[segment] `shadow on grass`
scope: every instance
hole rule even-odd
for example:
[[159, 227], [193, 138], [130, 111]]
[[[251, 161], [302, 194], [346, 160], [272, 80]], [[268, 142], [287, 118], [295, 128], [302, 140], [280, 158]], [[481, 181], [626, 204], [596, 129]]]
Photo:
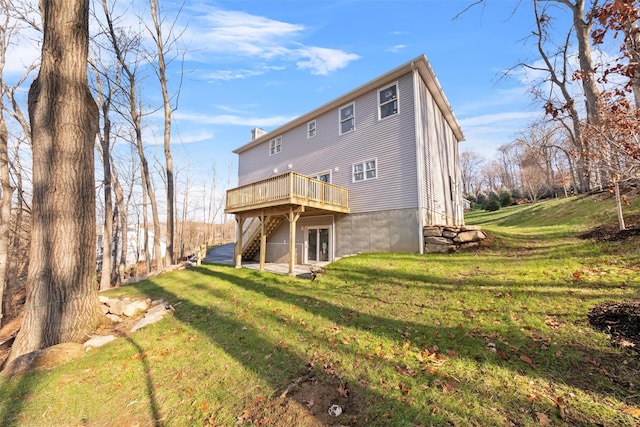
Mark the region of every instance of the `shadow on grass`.
[[[634, 382], [628, 377], [629, 372], [636, 372], [637, 363], [626, 363], [624, 355], [593, 348], [580, 342], [550, 343], [535, 330], [527, 329], [514, 321], [504, 320], [498, 325], [483, 325], [471, 326], [473, 319], [469, 319], [468, 326], [444, 326], [428, 325], [386, 317], [375, 316], [352, 308], [341, 307], [323, 300], [283, 289], [283, 284], [271, 285], [218, 271], [203, 269], [193, 269], [198, 273], [226, 281], [246, 290], [262, 294], [269, 298], [291, 305], [339, 325], [351, 326], [395, 341], [399, 348], [405, 340], [401, 331], [418, 330], [430, 341], [422, 345], [437, 345], [457, 351], [458, 356], [480, 364], [492, 364], [512, 371], [516, 374], [524, 374], [570, 385], [589, 393], [597, 393], [603, 396], [623, 396], [634, 401], [640, 400], [625, 387]], [[503, 358], [487, 353], [486, 346], [488, 340], [495, 341], [510, 354], [508, 358]], [[531, 369], [520, 357], [529, 354], [540, 368]], [[579, 359], [565, 359], [556, 355], [555, 351], [580, 355]], [[383, 397], [370, 390], [359, 390], [379, 400]], [[448, 337], [454, 335], [465, 342], [459, 346]], [[448, 286], [441, 286], [441, 291], [448, 292], [455, 290]], [[424, 310], [419, 301], [412, 301], [416, 308]], [[543, 292], [540, 298], [553, 297]], [[468, 310], [459, 308], [460, 313]]]
[[29, 393], [34, 390], [39, 381], [39, 377], [37, 373], [30, 373], [17, 378], [0, 378], [0, 425], [4, 427], [14, 427], [20, 425], [20, 414], [29, 397]]
[[139, 360], [140, 360], [145, 373], [145, 384], [151, 412], [153, 418], [152, 422], [154, 427], [159, 427], [163, 425], [159, 411], [158, 403], [156, 398], [155, 391], [151, 370], [144, 349], [131, 337], [129, 336], [125, 339], [136, 349]]
[[[227, 314], [213, 307], [204, 307], [180, 297], [167, 288], [150, 280], [144, 291], [162, 296], [174, 304], [180, 303], [174, 314], [175, 318], [202, 332], [214, 343], [224, 349], [226, 353], [269, 384], [276, 391], [272, 397], [276, 398], [281, 395], [290, 383], [309, 371], [310, 361], [279, 343], [270, 341], [261, 331], [233, 318]], [[353, 425], [376, 425], [375, 420], [350, 418], [361, 414], [353, 412], [353, 407], [368, 407], [385, 401], [385, 397], [368, 387], [351, 381], [348, 385], [350, 396], [350, 402], [344, 409], [343, 419]], [[398, 409], [397, 413], [403, 414], [404, 423], [425, 422], [441, 424], [448, 421], [442, 417], [425, 414], [412, 407], [397, 403]], [[258, 283], [222, 273], [214, 273], [203, 267], [192, 269], [206, 276], [212, 275], [218, 280], [225, 280], [237, 286], [258, 286]], [[223, 298], [227, 296], [204, 284], [195, 286], [201, 291], [209, 292], [216, 298]], [[320, 378], [328, 374], [320, 370], [314, 373]], [[259, 349], [260, 355], [249, 350]], [[264, 354], [271, 355], [266, 363]], [[389, 425], [388, 420], [381, 425]], [[282, 294], [283, 301], [286, 295]]]

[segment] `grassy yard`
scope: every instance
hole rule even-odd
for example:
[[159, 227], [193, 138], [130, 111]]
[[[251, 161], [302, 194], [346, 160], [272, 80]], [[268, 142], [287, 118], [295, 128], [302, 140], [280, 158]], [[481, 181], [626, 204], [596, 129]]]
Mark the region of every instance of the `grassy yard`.
[[[457, 425], [462, 426], [514, 426], [575, 425], [640, 426], [640, 358], [638, 353], [613, 345], [607, 336], [590, 328], [586, 313], [601, 301], [640, 298], [640, 236], [614, 242], [597, 242], [576, 237], [600, 223], [615, 223], [612, 199], [574, 198], [503, 209], [495, 213], [473, 212], [466, 222], [480, 225], [494, 237], [490, 244], [474, 250], [443, 255], [371, 254], [344, 258], [334, 263], [315, 281], [222, 266], [204, 266], [168, 274], [108, 292], [110, 296], [166, 298], [176, 308], [173, 315], [132, 335], [125, 336], [62, 367], [8, 380], [0, 378], [0, 426], [87, 425], [91, 426], [204, 425], [308, 426], [318, 425], [399, 426]], [[327, 409], [335, 403], [344, 410], [339, 417], [328, 416]], [[627, 214], [640, 213], [637, 197]]]

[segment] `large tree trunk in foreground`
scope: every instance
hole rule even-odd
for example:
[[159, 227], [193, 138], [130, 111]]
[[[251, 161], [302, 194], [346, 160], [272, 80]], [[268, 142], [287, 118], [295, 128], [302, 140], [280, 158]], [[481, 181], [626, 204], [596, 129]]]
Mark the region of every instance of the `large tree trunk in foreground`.
[[89, 0], [40, 0], [44, 26], [41, 69], [29, 92], [29, 114], [32, 126], [33, 162], [32, 238], [27, 283], [27, 296], [22, 327], [12, 348], [9, 361], [23, 354], [63, 342], [83, 340], [96, 325], [99, 318], [96, 276], [96, 232], [93, 146], [98, 129], [98, 110], [88, 88], [87, 73]]

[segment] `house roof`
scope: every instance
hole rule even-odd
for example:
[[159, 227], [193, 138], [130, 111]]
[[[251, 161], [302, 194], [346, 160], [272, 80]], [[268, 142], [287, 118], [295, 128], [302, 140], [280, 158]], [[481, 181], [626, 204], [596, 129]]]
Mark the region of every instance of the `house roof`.
[[465, 140], [461, 128], [426, 56], [424, 54], [386, 73], [319, 107], [261, 136], [234, 150], [234, 153], [239, 154], [262, 143], [271, 139], [276, 135], [282, 134], [289, 130], [306, 123], [327, 112], [337, 108], [362, 95], [378, 88], [406, 74], [416, 68], [427, 86], [458, 141]]

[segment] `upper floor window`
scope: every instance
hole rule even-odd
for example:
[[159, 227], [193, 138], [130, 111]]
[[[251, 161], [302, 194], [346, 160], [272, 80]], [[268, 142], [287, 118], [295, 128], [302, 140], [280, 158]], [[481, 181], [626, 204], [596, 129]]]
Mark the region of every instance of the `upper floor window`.
[[354, 130], [355, 126], [355, 107], [354, 103], [352, 103], [339, 109], [340, 131], [340, 135], [347, 133]]
[[397, 82], [393, 84], [384, 88], [379, 91], [379, 118], [382, 119], [398, 113], [398, 93], [397, 89], [398, 87]]
[[269, 144], [269, 155], [271, 156], [280, 153], [282, 149], [282, 138], [283, 137], [279, 136], [270, 141]]
[[311, 178], [319, 180], [326, 183], [331, 183], [331, 172], [329, 171], [325, 172], [324, 172], [314, 175], [312, 175]]
[[316, 134], [316, 120], [313, 120], [307, 124], [307, 138], [313, 138]]
[[377, 176], [377, 160], [375, 159], [370, 160], [354, 164], [353, 165], [353, 180], [354, 182], [367, 180], [371, 179], [375, 179]]

